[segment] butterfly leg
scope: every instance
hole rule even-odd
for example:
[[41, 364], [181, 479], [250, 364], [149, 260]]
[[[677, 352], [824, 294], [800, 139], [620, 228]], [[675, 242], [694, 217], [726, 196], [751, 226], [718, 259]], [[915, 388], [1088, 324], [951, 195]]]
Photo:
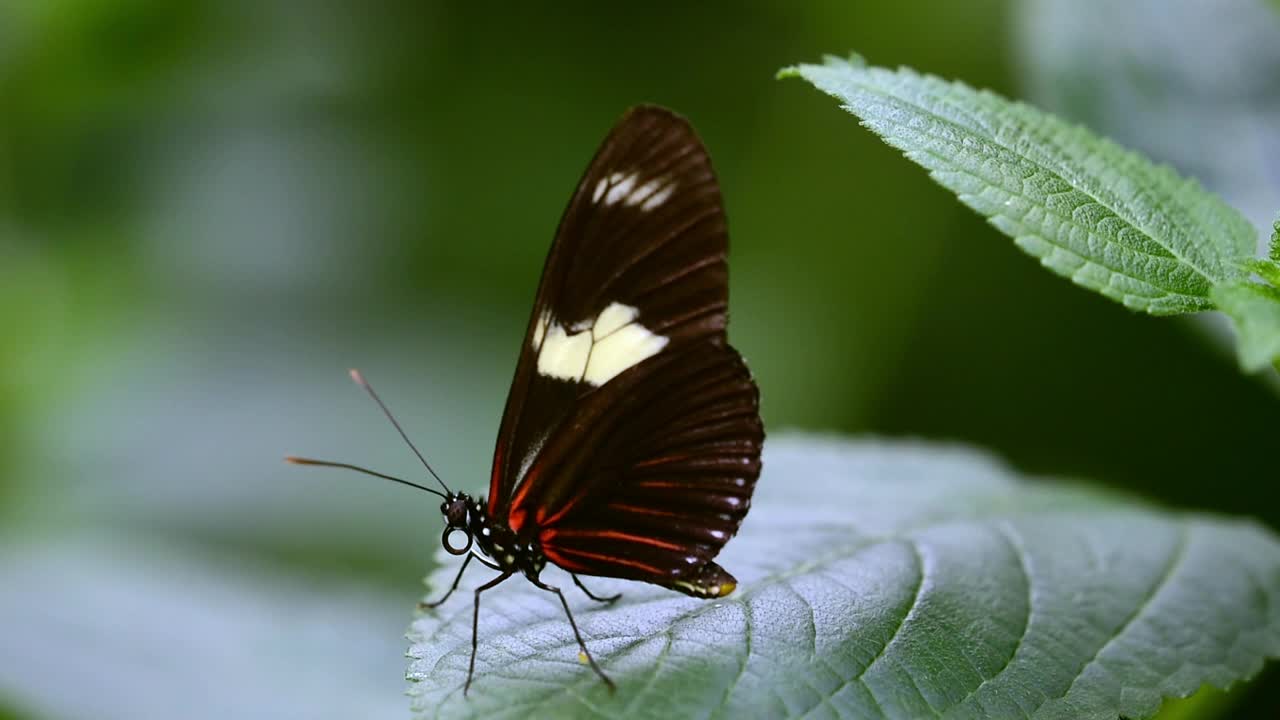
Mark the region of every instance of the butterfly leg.
[[502, 567], [483, 557], [468, 553], [459, 571], [449, 589], [438, 601], [432, 602], [418, 602], [418, 610], [424, 610], [431, 609], [442, 605], [458, 587], [463, 574], [467, 566], [472, 558], [478, 558], [480, 562], [493, 569], [501, 571]]
[[621, 593], [615, 594], [611, 596], [603, 597], [598, 597], [585, 587], [577, 575], [571, 573], [574, 582], [589, 598], [598, 602], [607, 603], [612, 603], [621, 598]]
[[478, 617], [481, 593], [499, 584], [513, 575], [509, 572], [505, 572], [487, 583], [474, 590], [473, 631], [471, 653], [467, 680], [464, 689], [464, 697], [468, 692], [473, 678], [475, 661], [478, 643]]
[[451, 585], [444, 595], [439, 600], [432, 602], [419, 602], [417, 607], [421, 610], [431, 609], [442, 605], [452, 594], [456, 590], [467, 567], [473, 556], [474, 555], [468, 553]]
[[608, 687], [611, 693], [617, 689], [613, 682], [602, 670], [593, 658], [584, 642], [573, 617], [565, 597], [559, 588], [545, 584], [538, 580], [530, 578], [534, 585], [544, 590], [555, 593], [559, 598], [568, 618], [578, 644], [593, 670], [598, 674]]

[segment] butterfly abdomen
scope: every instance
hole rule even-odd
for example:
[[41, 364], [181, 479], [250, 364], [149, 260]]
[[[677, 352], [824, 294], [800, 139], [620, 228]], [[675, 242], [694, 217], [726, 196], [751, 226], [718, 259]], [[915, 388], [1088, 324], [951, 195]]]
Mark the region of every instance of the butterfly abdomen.
[[733, 592], [737, 583], [736, 578], [715, 562], [708, 562], [690, 577], [677, 580], [670, 584], [670, 588], [694, 597], [705, 599], [723, 597]]

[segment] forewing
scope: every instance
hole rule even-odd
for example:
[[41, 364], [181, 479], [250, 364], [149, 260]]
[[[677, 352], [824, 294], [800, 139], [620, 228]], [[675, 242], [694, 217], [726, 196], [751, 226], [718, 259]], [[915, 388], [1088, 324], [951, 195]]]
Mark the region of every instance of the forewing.
[[579, 184], [563, 217], [543, 271], [497, 441], [488, 499], [491, 516], [501, 517], [542, 447], [573, 412], [580, 401], [646, 359], [704, 339], [723, 345], [727, 302], [727, 234], [719, 189], [704, 147], [686, 120], [662, 108], [643, 106], [628, 111], [606, 138]]
[[738, 353], [725, 344], [704, 340], [673, 353], [662, 353], [623, 374], [584, 400], [557, 434], [546, 443], [516, 495], [508, 517], [514, 530], [532, 529], [548, 559], [573, 572], [645, 580], [701, 596], [717, 596], [732, 591], [732, 577], [710, 562], [738, 528], [745, 516], [760, 469], [763, 430], [758, 411], [758, 391]]

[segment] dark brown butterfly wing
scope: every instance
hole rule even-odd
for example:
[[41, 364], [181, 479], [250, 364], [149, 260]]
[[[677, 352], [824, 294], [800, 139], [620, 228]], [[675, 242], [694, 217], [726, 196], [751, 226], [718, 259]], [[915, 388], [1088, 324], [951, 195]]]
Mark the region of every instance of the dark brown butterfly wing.
[[533, 534], [547, 557], [568, 571], [648, 581], [701, 597], [717, 597], [733, 591], [735, 579], [711, 560], [735, 533], [745, 516], [760, 469], [763, 429], [758, 412], [758, 391], [738, 353], [725, 344], [703, 339], [674, 352], [662, 352], [625, 372], [581, 401], [565, 424], [546, 442], [516, 494], [508, 517], [513, 529]]
[[727, 235], [719, 190], [706, 151], [687, 121], [665, 109], [641, 106], [628, 112], [609, 134], [586, 171], [562, 219], [543, 272], [496, 445], [488, 502], [491, 517], [504, 518], [513, 496], [545, 444], [556, 435], [581, 402], [618, 375], [656, 355], [679, 351], [697, 341], [724, 344], [727, 300]]

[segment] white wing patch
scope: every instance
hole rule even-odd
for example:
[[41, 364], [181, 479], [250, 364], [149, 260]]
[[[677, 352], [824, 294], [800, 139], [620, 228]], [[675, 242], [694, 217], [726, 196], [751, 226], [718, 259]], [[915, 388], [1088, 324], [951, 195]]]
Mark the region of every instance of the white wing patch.
[[593, 344], [583, 379], [594, 386], [601, 386], [622, 372], [661, 351], [669, 340], [665, 337], [656, 335], [637, 323], [630, 323], [615, 330], [602, 339]]
[[595, 319], [577, 332], [570, 333], [544, 312], [534, 330], [533, 349], [537, 354], [537, 371], [543, 376], [572, 381], [582, 381], [600, 387], [619, 374], [661, 351], [667, 344], [669, 338], [657, 335], [636, 322], [639, 314], [637, 308], [614, 302], [607, 307]]
[[637, 177], [635, 174], [631, 174], [623, 175], [615, 172], [610, 178], [612, 182], [610, 187], [603, 198], [606, 205], [614, 205], [625, 199], [629, 201], [635, 186]]
[[611, 206], [620, 203], [648, 212], [664, 204], [675, 190], [675, 183], [664, 177], [651, 179], [642, 182], [638, 173], [614, 172], [598, 181], [593, 191], [592, 201]]
[[563, 326], [553, 323], [546, 332], [538, 356], [537, 367], [539, 374], [553, 378], [576, 381], [581, 379], [585, 373], [592, 347], [592, 338], [590, 333], [586, 331], [572, 334], [568, 334]]
[[622, 327], [633, 322], [639, 314], [636, 308], [612, 302], [596, 319], [592, 326], [593, 340], [598, 341]]
[[640, 205], [641, 209], [647, 212], [652, 210], [666, 202], [673, 192], [675, 188], [674, 184], [668, 184], [653, 192], [646, 197]]

